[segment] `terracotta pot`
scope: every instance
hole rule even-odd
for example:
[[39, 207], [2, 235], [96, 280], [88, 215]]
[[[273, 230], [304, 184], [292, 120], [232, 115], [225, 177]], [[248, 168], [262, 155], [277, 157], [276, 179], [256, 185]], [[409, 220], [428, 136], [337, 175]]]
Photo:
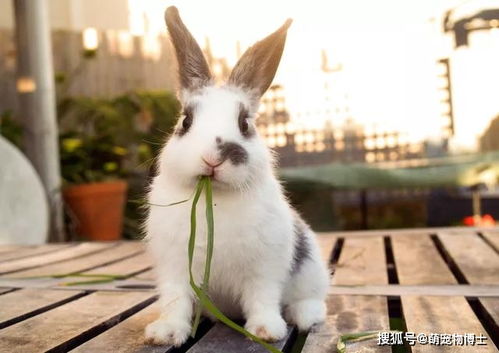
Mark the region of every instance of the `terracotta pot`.
[[66, 203], [77, 219], [76, 230], [79, 235], [90, 240], [116, 240], [121, 238], [123, 223], [123, 212], [127, 187], [127, 183], [123, 181], [114, 181], [110, 182], [93, 183], [77, 185], [66, 187], [63, 191], [63, 196]]

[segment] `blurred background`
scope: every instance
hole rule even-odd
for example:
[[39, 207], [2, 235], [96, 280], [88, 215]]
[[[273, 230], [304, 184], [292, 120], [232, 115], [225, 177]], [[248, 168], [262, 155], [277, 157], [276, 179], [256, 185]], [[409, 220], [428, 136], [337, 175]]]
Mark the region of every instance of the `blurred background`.
[[[47, 0], [45, 14], [51, 58], [38, 69], [50, 66], [49, 72], [53, 85], [56, 123], [49, 134], [56, 133], [58, 160], [62, 188], [48, 187], [32, 144], [44, 132], [33, 128], [29, 97], [44, 89], [25, 71], [31, 50], [28, 16], [40, 16], [16, 1], [0, 1], [0, 134], [28, 156], [40, 176], [48, 198], [49, 221], [59, 240], [114, 237], [137, 238], [141, 236], [139, 227], [145, 190], [157, 152], [175, 123], [180, 107], [176, 99], [176, 63], [163, 21], [164, 8], [177, 5], [184, 21], [201, 46], [217, 80], [222, 82], [246, 48], [277, 28], [289, 17], [293, 18], [281, 64], [272, 86], [262, 99], [257, 124], [268, 145], [278, 153], [279, 171], [291, 200], [316, 230], [342, 230], [467, 225], [494, 225], [499, 216], [499, 0], [437, 0], [429, 2], [406, 0], [263, 1], [239, 2], [234, 1]], [[96, 213], [115, 224], [85, 224], [96, 220]], [[58, 226], [51, 220], [58, 213], [65, 221]], [[98, 235], [95, 229], [107, 229], [107, 235]], [[54, 195], [62, 191], [64, 204]], [[108, 215], [109, 209], [120, 211]]]

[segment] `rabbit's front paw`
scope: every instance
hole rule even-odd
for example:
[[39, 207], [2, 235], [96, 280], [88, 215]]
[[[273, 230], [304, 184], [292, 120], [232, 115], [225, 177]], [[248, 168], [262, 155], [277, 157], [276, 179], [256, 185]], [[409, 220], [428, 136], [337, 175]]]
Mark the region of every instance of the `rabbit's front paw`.
[[264, 340], [269, 342], [273, 342], [278, 341], [285, 337], [287, 331], [287, 327], [286, 323], [280, 314], [264, 315], [250, 318], [246, 323], [245, 328], [251, 333]]
[[181, 346], [187, 339], [191, 330], [191, 326], [189, 322], [183, 321], [178, 321], [160, 318], [147, 326], [145, 330], [145, 342], [149, 344], [160, 345], [173, 345], [177, 347]]

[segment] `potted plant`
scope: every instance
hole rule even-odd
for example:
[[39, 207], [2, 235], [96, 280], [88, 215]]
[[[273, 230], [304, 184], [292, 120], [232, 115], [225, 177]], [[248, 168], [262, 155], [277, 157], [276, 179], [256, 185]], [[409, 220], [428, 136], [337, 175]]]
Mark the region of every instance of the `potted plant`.
[[[159, 92], [148, 91], [144, 92], [130, 92], [111, 99], [82, 97], [63, 98], [58, 105], [60, 137], [61, 170], [64, 183], [63, 194], [69, 214], [77, 234], [89, 239], [108, 240], [120, 238], [122, 231], [127, 238], [140, 238], [141, 202], [126, 202], [127, 196], [133, 201], [139, 201], [143, 198], [144, 188], [151, 173], [153, 160], [168, 133], [173, 129], [180, 106], [174, 95], [165, 91]], [[126, 217], [122, 218], [124, 207]]]
[[69, 98], [60, 103], [59, 110], [60, 144], [61, 172], [64, 184], [62, 192], [70, 220], [71, 227], [78, 236], [91, 240], [115, 240], [121, 237], [123, 222], [123, 212], [126, 198], [127, 184], [125, 180], [126, 172], [124, 164], [128, 152], [124, 142], [130, 131], [126, 117], [122, 117], [113, 102], [104, 99], [82, 98]]

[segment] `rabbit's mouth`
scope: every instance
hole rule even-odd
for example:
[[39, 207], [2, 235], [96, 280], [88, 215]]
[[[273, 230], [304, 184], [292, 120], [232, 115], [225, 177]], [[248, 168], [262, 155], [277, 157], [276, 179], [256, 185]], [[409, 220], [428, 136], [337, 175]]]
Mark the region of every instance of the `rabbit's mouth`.
[[215, 169], [208, 172], [204, 172], [199, 175], [198, 178], [205, 177], [209, 177], [211, 180], [213, 189], [222, 189], [226, 190], [228, 189], [232, 189], [233, 187], [230, 181], [225, 179], [220, 171], [216, 169]]
[[202, 159], [204, 163], [203, 168], [203, 170], [200, 176], [202, 177], [205, 176], [209, 177], [214, 181], [221, 181], [222, 165], [225, 161], [210, 162], [203, 158]]
[[204, 168], [202, 173], [198, 176], [201, 177], [209, 177], [213, 180], [216, 180], [218, 176], [217, 174], [216, 168]]

